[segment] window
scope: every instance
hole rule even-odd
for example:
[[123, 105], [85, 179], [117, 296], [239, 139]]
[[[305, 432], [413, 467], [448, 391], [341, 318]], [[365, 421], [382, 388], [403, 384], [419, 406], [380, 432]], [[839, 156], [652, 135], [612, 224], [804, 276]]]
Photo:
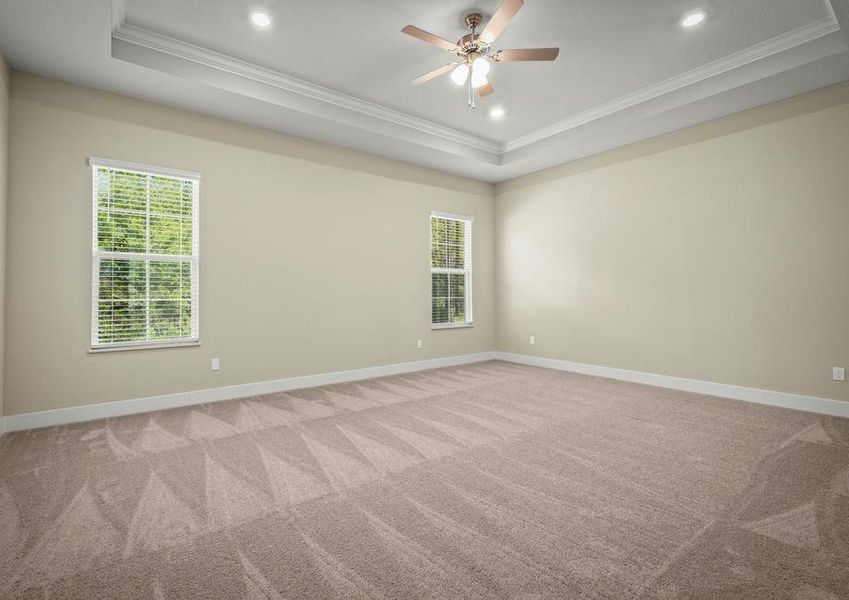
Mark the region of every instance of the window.
[[198, 342], [198, 227], [199, 175], [140, 165], [91, 158], [93, 192], [92, 314], [91, 349], [154, 347]]
[[461, 217], [437, 213], [432, 213], [431, 218], [432, 324], [433, 328], [468, 326], [472, 324], [472, 253], [471, 249], [472, 227], [472, 218]]

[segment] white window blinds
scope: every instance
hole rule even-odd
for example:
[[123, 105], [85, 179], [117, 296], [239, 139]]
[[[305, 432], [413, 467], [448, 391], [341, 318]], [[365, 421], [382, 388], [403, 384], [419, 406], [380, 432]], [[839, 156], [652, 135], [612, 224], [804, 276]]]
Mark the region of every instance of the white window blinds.
[[472, 323], [472, 218], [433, 213], [431, 217], [431, 262], [432, 284], [431, 302], [432, 306], [432, 323], [434, 328], [468, 325]]
[[198, 232], [199, 175], [120, 162], [91, 158], [93, 196], [92, 312], [91, 343], [92, 349], [169, 345], [198, 341], [198, 269], [199, 265]]

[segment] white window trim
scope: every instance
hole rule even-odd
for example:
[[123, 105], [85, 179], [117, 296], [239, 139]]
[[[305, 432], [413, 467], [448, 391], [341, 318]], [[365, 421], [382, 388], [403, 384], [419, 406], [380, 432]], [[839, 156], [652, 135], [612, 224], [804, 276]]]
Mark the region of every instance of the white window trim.
[[[91, 332], [89, 353], [95, 353], [134, 350], [200, 346], [199, 293], [199, 220], [200, 173], [138, 163], [91, 156], [89, 160], [92, 180], [92, 198], [91, 205], [92, 215]], [[98, 204], [96, 172], [97, 167], [116, 169], [144, 174], [179, 178], [193, 181], [192, 218], [192, 252], [191, 256], [102, 251], [98, 247]], [[192, 264], [192, 305], [191, 326], [194, 336], [156, 341], [147, 340], [106, 343], [98, 343], [99, 282], [99, 259], [104, 258], [115, 258], [148, 260], [152, 257], [163, 261], [188, 262]]]
[[201, 347], [200, 340], [182, 339], [157, 342], [121, 342], [96, 346], [89, 349], [90, 354], [104, 353], [122, 351], [160, 349], [171, 348], [194, 347]]
[[453, 329], [470, 328], [474, 327], [474, 321], [463, 321], [465, 322], [445, 323], [431, 323], [431, 330]]
[[195, 180], [200, 183], [201, 174], [196, 172], [180, 170], [140, 163], [116, 160], [92, 156], [88, 158], [91, 167], [102, 167], [146, 174], [150, 174]]
[[460, 322], [434, 323], [431, 315], [431, 330], [468, 328], [474, 327], [473, 310], [473, 265], [472, 242], [474, 217], [461, 215], [440, 211], [431, 211], [429, 222], [432, 226], [433, 217], [450, 219], [463, 221], [469, 223], [465, 235], [465, 250], [466, 264], [464, 269], [450, 268], [431, 268], [431, 273], [461, 274], [465, 275], [466, 305], [466, 320]]
[[431, 217], [437, 217], [450, 219], [467, 221], [473, 223], [474, 219], [473, 217], [452, 213], [440, 211], [431, 211]]

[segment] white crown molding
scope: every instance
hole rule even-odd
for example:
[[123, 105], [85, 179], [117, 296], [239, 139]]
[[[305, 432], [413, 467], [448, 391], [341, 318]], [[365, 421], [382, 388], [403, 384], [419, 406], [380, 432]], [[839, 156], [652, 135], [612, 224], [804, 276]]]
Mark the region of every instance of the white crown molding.
[[10, 432], [169, 409], [299, 389], [454, 366], [492, 360], [495, 352], [478, 353], [437, 358], [319, 374], [213, 388], [126, 400], [12, 415], [0, 418], [0, 432], [5, 419], [5, 431]]
[[712, 62], [587, 110], [510, 141], [503, 145], [503, 153], [515, 150], [604, 118], [638, 105], [646, 103], [673, 92], [730, 72], [781, 53], [810, 43], [840, 30], [840, 26], [835, 18], [830, 16], [797, 29], [785, 33], [718, 60]]
[[848, 46], [849, 44], [849, 0], [825, 0], [826, 5], [835, 21], [838, 22], [843, 32]]
[[494, 141], [472, 135], [350, 95], [269, 69], [202, 47], [129, 24], [125, 22], [112, 32], [113, 40], [140, 47], [211, 68], [215, 70], [309, 98], [349, 111], [361, 114], [419, 132], [490, 153], [497, 154], [502, 150], [502, 145]]
[[625, 369], [498, 351], [494, 353], [496, 359], [521, 364], [625, 381], [658, 387], [690, 392], [779, 407], [841, 417], [849, 417], [849, 402], [754, 388], [745, 387], [629, 370]]

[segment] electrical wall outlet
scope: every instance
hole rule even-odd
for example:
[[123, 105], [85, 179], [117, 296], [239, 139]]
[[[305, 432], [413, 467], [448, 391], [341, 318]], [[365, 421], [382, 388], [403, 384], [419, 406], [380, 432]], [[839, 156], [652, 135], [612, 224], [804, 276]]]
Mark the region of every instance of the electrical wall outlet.
[[423, 345], [422, 341], [420, 338], [418, 341], [417, 339], [416, 345], [417, 349], [422, 349]]
[[535, 337], [536, 336], [532, 335], [530, 336], [529, 337], [529, 344], [531, 345], [535, 345]]
[[212, 358], [211, 361], [211, 370], [215, 371], [220, 369], [220, 359], [218, 358]]
[[845, 381], [845, 368], [841, 367], [833, 367], [833, 381]]

